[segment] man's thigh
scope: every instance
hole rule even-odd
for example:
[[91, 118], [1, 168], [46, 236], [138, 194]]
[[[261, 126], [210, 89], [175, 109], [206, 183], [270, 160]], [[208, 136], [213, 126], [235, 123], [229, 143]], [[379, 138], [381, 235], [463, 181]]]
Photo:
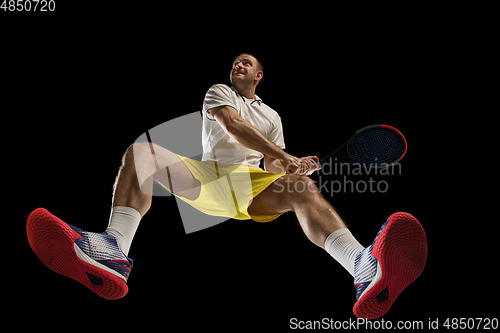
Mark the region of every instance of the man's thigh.
[[201, 188], [200, 182], [196, 179], [183, 161], [174, 153], [158, 145], [154, 144], [153, 147], [156, 159], [157, 166], [159, 170], [155, 173], [154, 178], [161, 185], [171, 192], [184, 197], [190, 200], [195, 200], [199, 196]]
[[[271, 215], [284, 213], [292, 210], [293, 207], [290, 199], [293, 194], [293, 183], [299, 181], [303, 177], [292, 175], [286, 175], [281, 177], [254, 198], [251, 204], [248, 208], [248, 213], [251, 215]], [[291, 187], [292, 191], [289, 191]]]

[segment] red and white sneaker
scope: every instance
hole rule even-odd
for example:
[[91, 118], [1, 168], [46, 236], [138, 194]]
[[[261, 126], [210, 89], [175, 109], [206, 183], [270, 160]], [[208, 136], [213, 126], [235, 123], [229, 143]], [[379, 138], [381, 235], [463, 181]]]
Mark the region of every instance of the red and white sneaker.
[[393, 303], [402, 291], [419, 277], [425, 267], [427, 256], [427, 241], [425, 231], [415, 217], [407, 213], [393, 213], [382, 226], [372, 244], [363, 250], [356, 256], [354, 270], [356, 294], [357, 301], [354, 306], [353, 311], [357, 317], [371, 319], [379, 318], [388, 312]]
[[133, 265], [133, 261], [122, 252], [115, 237], [105, 233], [97, 233], [87, 232], [66, 223], [42, 208], [38, 208], [31, 213], [27, 222], [27, 235], [31, 247], [40, 260], [53, 271], [71, 278], [83, 284], [101, 297], [108, 299], [117, 299], [126, 295], [128, 291], [127, 281]]

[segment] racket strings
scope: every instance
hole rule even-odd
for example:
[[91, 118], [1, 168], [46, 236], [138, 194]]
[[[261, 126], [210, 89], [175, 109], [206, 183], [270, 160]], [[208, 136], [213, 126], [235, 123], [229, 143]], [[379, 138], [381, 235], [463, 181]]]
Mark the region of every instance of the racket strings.
[[349, 143], [347, 148], [349, 156], [356, 162], [370, 164], [390, 164], [396, 161], [403, 155], [405, 147], [403, 139], [395, 131], [385, 128], [373, 128], [359, 133], [352, 138]]

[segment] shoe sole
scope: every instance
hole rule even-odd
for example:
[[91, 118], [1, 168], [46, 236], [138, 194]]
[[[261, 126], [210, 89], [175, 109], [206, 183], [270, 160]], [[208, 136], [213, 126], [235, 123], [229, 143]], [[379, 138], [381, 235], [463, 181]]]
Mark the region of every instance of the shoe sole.
[[128, 291], [127, 283], [114, 272], [109, 268], [88, 257], [75, 243], [76, 240], [82, 237], [63, 221], [42, 208], [38, 208], [32, 212], [28, 218], [26, 229], [29, 243], [31, 247], [40, 260], [49, 268], [55, 272], [64, 275], [81, 283], [87, 287], [99, 296], [111, 300], [118, 299], [126, 295]]
[[421, 225], [412, 215], [405, 213], [395, 213], [389, 217], [389, 222], [375, 242], [372, 254], [376, 257], [381, 268], [382, 276], [380, 280], [358, 300], [354, 306], [353, 311], [356, 316], [361, 318], [374, 319], [381, 317], [388, 312], [394, 302], [402, 291], [419, 277], [425, 267], [427, 256], [427, 241], [425, 232]]

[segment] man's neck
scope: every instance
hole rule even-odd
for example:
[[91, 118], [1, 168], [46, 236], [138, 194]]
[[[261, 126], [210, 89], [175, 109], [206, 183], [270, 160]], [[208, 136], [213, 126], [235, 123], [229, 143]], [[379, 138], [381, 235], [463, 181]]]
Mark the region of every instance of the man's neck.
[[242, 87], [238, 86], [233, 84], [234, 87], [239, 94], [248, 99], [256, 99], [255, 92], [255, 87], [248, 87], [250, 86]]

